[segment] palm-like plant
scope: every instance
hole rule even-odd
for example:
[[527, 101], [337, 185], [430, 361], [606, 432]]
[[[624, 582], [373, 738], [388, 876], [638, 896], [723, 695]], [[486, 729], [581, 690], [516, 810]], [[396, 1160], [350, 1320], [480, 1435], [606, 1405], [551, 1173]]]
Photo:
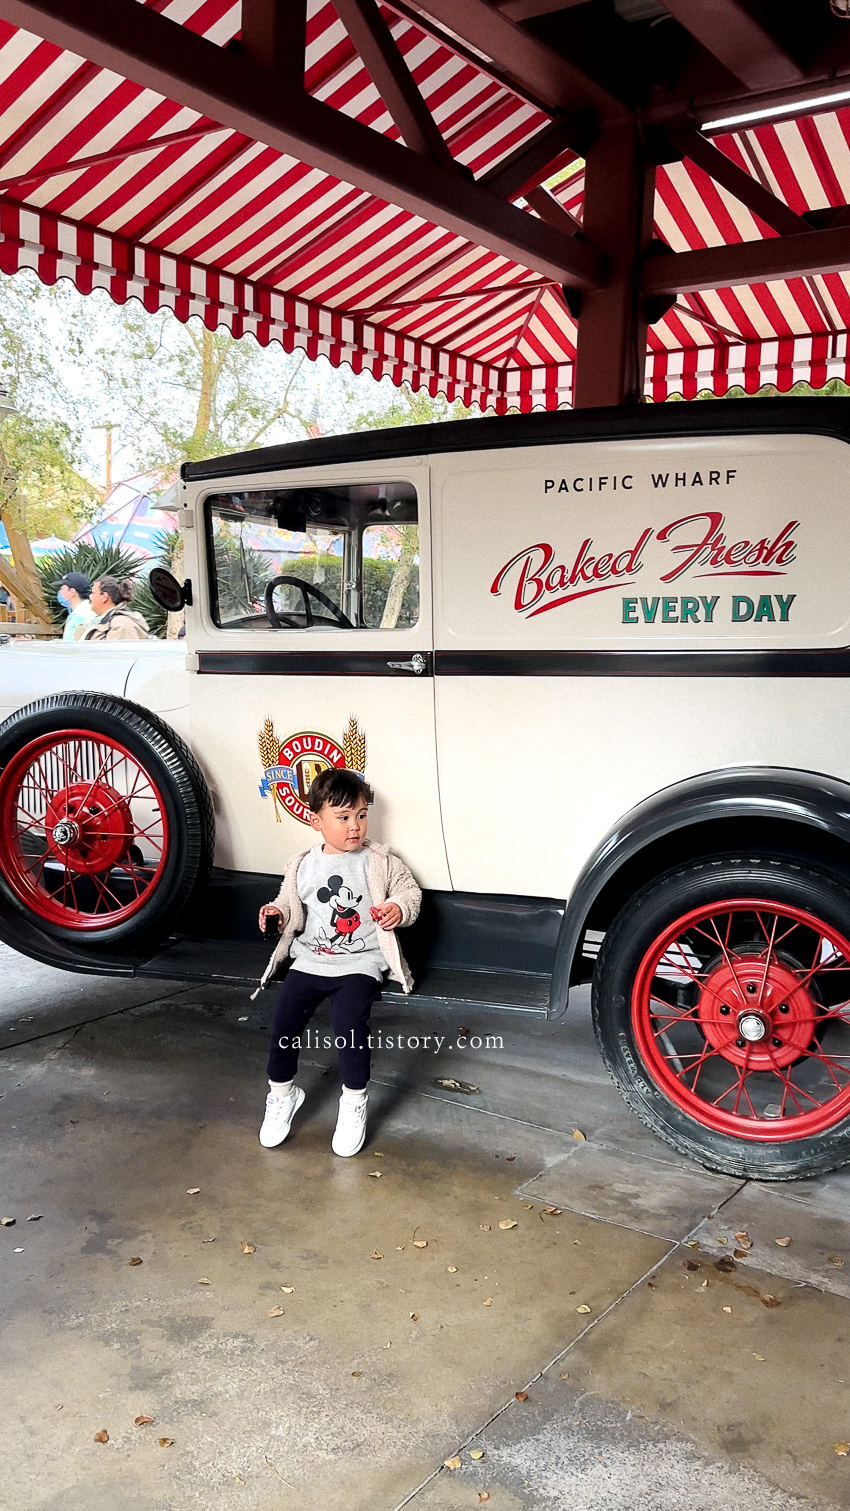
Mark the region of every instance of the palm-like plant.
[[137, 579], [142, 563], [135, 553], [116, 546], [100, 546], [85, 542], [81, 542], [41, 558], [37, 561], [37, 568], [48, 609], [55, 624], [63, 625], [67, 612], [57, 600], [57, 590], [62, 577], [69, 572], [81, 572], [93, 583], [102, 576], [110, 575], [120, 579]]

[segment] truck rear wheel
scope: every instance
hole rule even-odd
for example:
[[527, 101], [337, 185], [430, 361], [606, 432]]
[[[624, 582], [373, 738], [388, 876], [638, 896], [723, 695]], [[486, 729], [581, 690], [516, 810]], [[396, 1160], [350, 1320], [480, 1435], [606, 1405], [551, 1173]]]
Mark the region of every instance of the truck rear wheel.
[[717, 857], [668, 873], [652, 882], [631, 900], [605, 935], [592, 991], [594, 1028], [605, 1064], [630, 1107], [657, 1135], [689, 1157], [718, 1172], [763, 1180], [787, 1180], [816, 1175], [850, 1162], [850, 892], [831, 874], [787, 859]]
[[208, 877], [213, 848], [214, 824], [209, 792], [196, 762], [181, 739], [152, 713], [124, 700], [88, 691], [54, 695], [17, 712], [0, 726], [0, 888], [15, 908], [45, 933], [98, 948], [152, 938], [170, 928], [194, 889]]

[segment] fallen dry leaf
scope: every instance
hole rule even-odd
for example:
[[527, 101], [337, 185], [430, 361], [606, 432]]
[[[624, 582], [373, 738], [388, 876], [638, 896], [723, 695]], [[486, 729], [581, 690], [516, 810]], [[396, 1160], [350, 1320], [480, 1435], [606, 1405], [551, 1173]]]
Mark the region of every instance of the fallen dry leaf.
[[254, 1245], [244, 1241], [241, 1241], [241, 1252], [246, 1255], [256, 1253], [256, 1248]]
[[283, 1293], [288, 1294], [294, 1293], [295, 1288], [291, 1286], [281, 1286], [280, 1289]]
[[457, 1266], [452, 1265], [447, 1267], [447, 1273], [456, 1273], [459, 1271]]
[[284, 1307], [277, 1305], [267, 1310], [267, 1316], [271, 1318], [276, 1318], [284, 1315]]
[[414, 1312], [410, 1312], [409, 1315], [410, 1320], [417, 1322], [420, 1320], [420, 1314]]
[[382, 1178], [382, 1171], [372, 1171], [374, 1172], [369, 1172], [370, 1178]]
[[724, 1306], [722, 1309], [724, 1313], [731, 1315], [733, 1309], [729, 1306]]
[[761, 1297], [762, 1304], [769, 1308], [774, 1308], [780, 1306], [781, 1302], [774, 1295], [766, 1294]]
[[701, 1284], [700, 1289], [704, 1290], [708, 1288], [709, 1283], [707, 1279], [704, 1279]]
[[188, 1188], [186, 1192], [187, 1195], [192, 1195], [199, 1194], [201, 1188]]
[[576, 1312], [580, 1314], [589, 1314], [591, 1311], [591, 1307], [586, 1304], [582, 1304], [576, 1307]]
[[484, 1503], [489, 1501], [490, 1499], [489, 1493], [486, 1491], [478, 1491], [478, 1497], [479, 1503]]
[[553, 1205], [547, 1205], [542, 1210], [544, 1215], [561, 1215], [561, 1209], [560, 1209]]
[[579, 1128], [574, 1128], [572, 1131], [572, 1139], [579, 1141], [586, 1141], [586, 1136]]
[[789, 1246], [792, 1241], [790, 1237], [776, 1238], [774, 1241], [776, 1245], [784, 1248]]
[[505, 1231], [515, 1228], [519, 1225], [516, 1220], [508, 1219], [504, 1219], [499, 1222], [499, 1228]]
[[484, 1450], [480, 1449], [472, 1449], [469, 1453], [470, 1458], [476, 1461], [481, 1459], [484, 1455]]
[[488, 1297], [490, 1298], [485, 1299], [482, 1304], [486, 1307], [492, 1306], [493, 1297]]
[[0, 1226], [9, 1227], [15, 1225], [16, 1221], [15, 1217], [2, 1217], [0, 1220]]
[[686, 1240], [683, 1246], [693, 1249], [699, 1248], [699, 1243], [695, 1240]]
[[722, 1273], [732, 1273], [738, 1268], [733, 1258], [729, 1256], [724, 1256], [715, 1261], [714, 1268]]
[[569, 1380], [569, 1372], [564, 1372], [559, 1374], [559, 1379], [564, 1380]]
[[43, 1214], [32, 1214], [27, 1217], [26, 1221], [31, 1222], [42, 1220]]
[[462, 1083], [454, 1078], [438, 1078], [437, 1084], [445, 1089], [460, 1090], [462, 1089]]
[[423, 1249], [428, 1246], [428, 1240], [413, 1240], [413, 1246], [419, 1249]]
[[751, 1249], [753, 1247], [753, 1243], [746, 1231], [735, 1233], [735, 1238], [741, 1247], [747, 1250]]
[[354, 1370], [356, 1371], [352, 1371], [352, 1378], [358, 1378], [362, 1377], [363, 1372], [358, 1370]]
[[153, 1416], [146, 1414], [141, 1414], [134, 1419], [134, 1425], [138, 1427], [153, 1424], [154, 1420]]
[[480, 1224], [479, 1226], [482, 1231], [491, 1231], [491, 1225], [487, 1224]]
[[98, 1443], [107, 1443], [109, 1440], [109, 1435], [106, 1429], [102, 1429], [94, 1434], [94, 1441]]
[[516, 1158], [516, 1156], [515, 1155], [511, 1155], [506, 1157], [506, 1162], [514, 1162]]
[[374, 1260], [380, 1260], [384, 1257], [383, 1253], [377, 1250], [372, 1251], [371, 1258]]
[[701, 1267], [699, 1261], [688, 1259], [683, 1262], [683, 1267], [687, 1270], [693, 1272], [698, 1271]]
[[720, 1236], [717, 1240], [718, 1244], [724, 1246], [728, 1246], [728, 1240], [724, 1237]]
[[384, 1157], [383, 1153], [379, 1151], [374, 1151], [373, 1157], [380, 1158]]
[[844, 1441], [832, 1445], [834, 1451], [838, 1456], [847, 1457], [850, 1453], [850, 1442]]
[[211, 1281], [209, 1277], [199, 1277], [198, 1284], [202, 1285], [207, 1286], [211, 1285]]
[[167, 1448], [173, 1446], [175, 1440], [169, 1437], [162, 1437], [158, 1439], [158, 1445], [162, 1448]]
[[765, 1362], [765, 1357], [757, 1353], [753, 1353], [753, 1357], [756, 1361], [761, 1362]]
[[130, 1258], [127, 1262], [129, 1266], [137, 1266], [141, 1265], [143, 1261], [140, 1257], [136, 1256]]
[[212, 1236], [202, 1240], [202, 1243], [207, 1244], [211, 1243], [216, 1241], [216, 1237]]
[[403, 1252], [405, 1247], [404, 1245], [398, 1245], [400, 1246], [396, 1246], [396, 1251], [401, 1252]]
[[520, 1402], [525, 1402], [528, 1398], [528, 1392], [524, 1391], [520, 1391], [515, 1393], [515, 1399]]
[[455, 1455], [444, 1461], [444, 1467], [450, 1470], [455, 1470], [461, 1467], [461, 1460], [459, 1456]]
[[828, 1262], [835, 1267], [842, 1267], [844, 1264], [844, 1259], [837, 1255], [828, 1255]]
[[737, 1260], [741, 1260], [747, 1257], [747, 1251], [736, 1247], [733, 1251], [733, 1257]]
[[533, 1210], [533, 1202], [522, 1202], [521, 1206], [523, 1210]]

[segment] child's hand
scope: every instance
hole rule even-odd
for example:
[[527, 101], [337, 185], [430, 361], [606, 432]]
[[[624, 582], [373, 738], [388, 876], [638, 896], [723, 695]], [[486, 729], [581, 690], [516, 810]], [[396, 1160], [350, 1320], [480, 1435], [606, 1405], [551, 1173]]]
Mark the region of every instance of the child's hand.
[[266, 919], [276, 917], [282, 922], [282, 915], [280, 911], [276, 906], [270, 904], [261, 906], [259, 914], [259, 927], [261, 932], [265, 932]]
[[395, 928], [400, 924], [402, 915], [400, 907], [394, 903], [385, 903], [370, 909], [371, 916], [377, 925], [384, 930], [390, 930]]

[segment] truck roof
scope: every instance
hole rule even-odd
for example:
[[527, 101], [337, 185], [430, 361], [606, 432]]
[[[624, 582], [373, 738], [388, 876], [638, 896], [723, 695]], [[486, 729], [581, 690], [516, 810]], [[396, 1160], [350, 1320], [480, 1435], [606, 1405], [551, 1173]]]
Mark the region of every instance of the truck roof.
[[850, 441], [850, 402], [842, 397], [765, 398], [635, 404], [621, 407], [494, 416], [403, 427], [395, 427], [308, 439], [182, 464], [181, 475], [185, 482], [224, 479], [232, 476], [357, 461], [387, 460], [432, 454], [594, 441], [633, 440], [668, 437], [800, 432], [832, 435]]

